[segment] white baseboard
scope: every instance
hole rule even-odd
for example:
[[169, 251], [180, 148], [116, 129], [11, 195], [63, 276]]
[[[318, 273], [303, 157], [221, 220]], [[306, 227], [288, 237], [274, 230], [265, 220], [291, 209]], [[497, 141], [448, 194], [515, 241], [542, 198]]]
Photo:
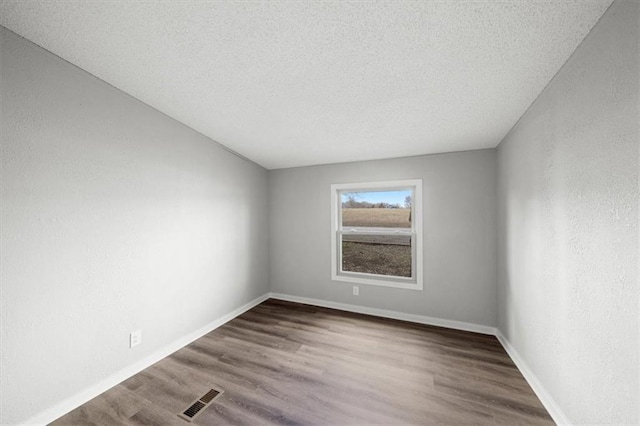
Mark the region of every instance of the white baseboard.
[[493, 327], [464, 322], [443, 319], [414, 314], [410, 314], [394, 311], [340, 303], [310, 298], [294, 296], [278, 293], [270, 293], [271, 298], [329, 308], [350, 312], [366, 314], [381, 317], [402, 320], [417, 323], [442, 327], [459, 330], [491, 335], [496, 335], [496, 329]]
[[36, 425], [48, 424], [113, 387], [180, 349], [219, 327], [269, 298], [268, 293], [253, 300], [203, 327], [175, 341], [161, 349], [129, 366], [88, 388], [70, 397], [29, 419], [23, 424]]
[[515, 349], [498, 329], [495, 335], [531, 387], [549, 413], [557, 425], [570, 425], [571, 423], [563, 412], [531, 370]]

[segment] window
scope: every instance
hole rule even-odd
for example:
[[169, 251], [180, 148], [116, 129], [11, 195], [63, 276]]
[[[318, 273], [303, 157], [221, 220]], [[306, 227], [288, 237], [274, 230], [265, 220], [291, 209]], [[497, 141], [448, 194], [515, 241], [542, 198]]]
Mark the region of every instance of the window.
[[332, 280], [419, 290], [422, 290], [422, 180], [417, 180], [394, 181], [347, 184], [335, 184], [331, 185], [332, 223]]

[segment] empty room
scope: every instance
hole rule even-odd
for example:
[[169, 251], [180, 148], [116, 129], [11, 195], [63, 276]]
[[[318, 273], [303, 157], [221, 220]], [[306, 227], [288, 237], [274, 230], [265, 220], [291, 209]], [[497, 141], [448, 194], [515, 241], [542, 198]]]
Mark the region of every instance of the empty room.
[[640, 0], [208, 1], [0, 0], [0, 425], [74, 425], [640, 425], [640, 30]]

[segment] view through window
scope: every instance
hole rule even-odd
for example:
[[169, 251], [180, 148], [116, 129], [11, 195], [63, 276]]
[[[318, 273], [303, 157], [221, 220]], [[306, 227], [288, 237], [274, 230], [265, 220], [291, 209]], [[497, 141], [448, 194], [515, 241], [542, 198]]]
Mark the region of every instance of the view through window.
[[413, 196], [413, 191], [409, 190], [391, 191], [349, 192], [342, 193], [342, 271], [348, 271], [384, 275], [406, 277], [412, 277], [411, 228], [411, 204]]

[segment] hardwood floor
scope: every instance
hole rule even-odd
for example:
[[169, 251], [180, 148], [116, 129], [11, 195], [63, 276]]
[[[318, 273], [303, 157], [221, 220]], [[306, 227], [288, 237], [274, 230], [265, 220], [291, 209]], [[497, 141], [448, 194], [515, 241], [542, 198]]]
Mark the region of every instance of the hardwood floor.
[[213, 387], [225, 392], [192, 421], [198, 425], [242, 424], [247, 425], [274, 424], [303, 425], [390, 424], [554, 424], [550, 417], [495, 337], [356, 314], [270, 299], [57, 420], [54, 425], [109, 425], [113, 424], [188, 425], [176, 415]]

